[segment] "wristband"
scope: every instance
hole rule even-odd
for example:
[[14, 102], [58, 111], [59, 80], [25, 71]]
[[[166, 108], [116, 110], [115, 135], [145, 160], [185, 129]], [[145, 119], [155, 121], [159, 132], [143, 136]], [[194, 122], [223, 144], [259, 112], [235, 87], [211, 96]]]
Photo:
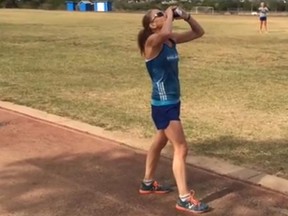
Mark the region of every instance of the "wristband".
[[191, 15], [189, 13], [188, 16], [185, 20], [184, 18], [185, 21], [189, 21], [191, 17]]

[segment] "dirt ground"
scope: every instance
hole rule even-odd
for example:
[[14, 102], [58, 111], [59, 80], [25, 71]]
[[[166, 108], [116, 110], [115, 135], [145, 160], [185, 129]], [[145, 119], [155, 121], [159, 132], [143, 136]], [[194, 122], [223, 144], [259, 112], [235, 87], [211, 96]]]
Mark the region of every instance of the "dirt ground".
[[[165, 216], [190, 215], [175, 210], [175, 203], [177, 196], [177, 191], [172, 174], [170, 159], [162, 158], [158, 168], [157, 180], [161, 183], [169, 184], [176, 189], [171, 193], [166, 195], [138, 195], [138, 188], [144, 172], [145, 152], [129, 148], [118, 143], [35, 119], [0, 108], [0, 216], [113, 216]], [[204, 215], [215, 216], [288, 216], [288, 196], [256, 186], [211, 173], [192, 166], [188, 166], [189, 186], [196, 191], [197, 197], [208, 203], [213, 209]]]

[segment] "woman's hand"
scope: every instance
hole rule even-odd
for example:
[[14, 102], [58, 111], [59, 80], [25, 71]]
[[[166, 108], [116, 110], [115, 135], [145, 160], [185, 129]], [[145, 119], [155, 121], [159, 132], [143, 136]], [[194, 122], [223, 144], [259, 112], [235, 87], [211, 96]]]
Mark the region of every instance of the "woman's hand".
[[165, 14], [168, 16], [166, 17], [173, 17], [173, 12], [176, 7], [177, 6], [170, 6], [165, 10]]
[[176, 5], [172, 5], [174, 6], [169, 6], [165, 11], [166, 16], [167, 14], [167, 18], [169, 16], [170, 18], [170, 15], [173, 19], [174, 17], [174, 12], [177, 7]]

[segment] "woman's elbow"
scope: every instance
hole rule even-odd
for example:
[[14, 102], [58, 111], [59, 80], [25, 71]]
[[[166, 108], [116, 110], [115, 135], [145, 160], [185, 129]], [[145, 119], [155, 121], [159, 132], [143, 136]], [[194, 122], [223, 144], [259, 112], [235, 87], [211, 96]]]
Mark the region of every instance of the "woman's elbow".
[[205, 32], [202, 28], [199, 32], [199, 37], [202, 37], [205, 33]]

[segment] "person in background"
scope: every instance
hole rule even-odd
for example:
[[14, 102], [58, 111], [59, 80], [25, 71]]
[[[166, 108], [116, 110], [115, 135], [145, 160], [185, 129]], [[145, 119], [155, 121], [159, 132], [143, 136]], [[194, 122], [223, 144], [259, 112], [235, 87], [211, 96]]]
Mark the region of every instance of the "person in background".
[[[186, 158], [188, 151], [188, 147], [180, 119], [180, 88], [178, 64], [179, 58], [176, 46], [177, 44], [184, 43], [194, 40], [203, 36], [204, 30], [196, 20], [188, 13], [182, 9], [177, 7], [170, 7], [164, 11], [156, 9], [150, 9], [144, 16], [142, 20], [143, 29], [138, 32], [138, 45], [142, 56], [144, 57], [146, 65], [152, 84], [151, 109], [152, 118], [157, 130], [150, 149], [147, 154], [145, 174], [139, 189], [139, 194], [164, 194], [170, 192], [170, 188], [164, 187], [154, 180], [154, 176], [161, 152], [166, 145], [168, 140], [172, 143], [174, 149], [173, 162], [173, 172], [177, 185], [179, 196], [176, 203], [176, 209], [192, 213], [201, 213], [209, 210], [209, 206], [206, 204], [197, 200], [194, 196], [194, 191], [188, 190], [186, 175]], [[182, 20], [188, 24], [189, 30], [179, 33], [173, 32], [172, 29], [174, 19]]]
[[269, 10], [264, 2], [262, 2], [261, 1], [260, 6], [258, 9], [260, 22], [260, 33], [263, 33], [263, 25], [265, 29], [265, 32], [269, 32], [267, 30], [267, 14], [269, 11]]

